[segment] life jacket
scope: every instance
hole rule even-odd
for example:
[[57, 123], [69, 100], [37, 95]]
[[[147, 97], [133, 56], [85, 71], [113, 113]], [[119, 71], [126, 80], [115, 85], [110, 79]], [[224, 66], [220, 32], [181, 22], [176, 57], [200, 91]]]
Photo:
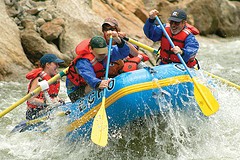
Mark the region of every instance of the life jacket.
[[78, 71], [75, 66], [78, 60], [82, 58], [88, 59], [91, 63], [92, 65], [97, 78], [100, 78], [104, 76], [104, 72], [105, 70], [102, 64], [98, 62], [94, 55], [90, 53], [89, 47], [90, 39], [87, 39], [83, 41], [76, 47], [75, 51], [77, 55], [75, 59], [71, 62], [67, 75], [67, 76], [72, 83], [77, 86], [83, 86], [87, 85], [87, 84], [83, 77], [79, 74], [78, 75]]
[[[35, 78], [39, 77], [42, 79], [40, 80], [45, 80], [47, 81], [52, 78], [46, 73], [41, 69], [43, 68], [36, 68], [38, 69], [34, 69], [26, 75], [26, 78], [30, 81], [28, 85], [28, 93], [29, 93], [31, 86], [32, 83]], [[48, 91], [47, 91], [50, 97], [53, 98], [57, 97], [59, 92], [60, 86], [60, 80], [57, 80], [56, 82], [50, 85]], [[45, 100], [43, 101], [45, 102], [46, 100], [43, 94], [43, 92], [42, 90], [36, 98], [41, 99]], [[27, 106], [31, 108], [37, 108], [38, 106], [32, 104], [27, 101]]]
[[124, 65], [122, 71], [125, 72], [133, 71], [138, 69], [138, 65], [141, 61], [145, 61], [149, 60], [149, 57], [143, 53], [139, 53], [141, 54], [137, 54], [139, 55], [135, 57], [129, 57], [124, 60]]
[[197, 35], [201, 32], [195, 27], [187, 23], [186, 22], [186, 27], [190, 30], [192, 34]]
[[[176, 35], [172, 35], [171, 31], [170, 30], [170, 26], [168, 23], [165, 28], [166, 30], [166, 31], [173, 42], [175, 46], [178, 46], [183, 49], [185, 40], [189, 34], [193, 32], [193, 34], [198, 34], [199, 32], [197, 29], [189, 24], [185, 25], [188, 26], [185, 28], [180, 32]], [[164, 64], [173, 63], [171, 62], [180, 63], [180, 60], [179, 60], [177, 55], [172, 52], [171, 49], [172, 48], [167, 38], [166, 38], [164, 34], [161, 40], [161, 45], [160, 58], [162, 63]], [[191, 68], [195, 66], [197, 64], [197, 60], [195, 58], [196, 55], [195, 55], [191, 57], [190, 58], [186, 64], [187, 66]]]

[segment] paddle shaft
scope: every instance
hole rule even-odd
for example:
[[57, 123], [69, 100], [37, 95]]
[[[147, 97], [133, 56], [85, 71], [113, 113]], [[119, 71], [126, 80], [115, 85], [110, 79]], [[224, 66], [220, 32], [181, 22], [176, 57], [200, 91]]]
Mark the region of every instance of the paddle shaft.
[[214, 78], [218, 79], [223, 82], [229, 85], [230, 86], [234, 87], [239, 90], [240, 90], [240, 86], [223, 78], [220, 77], [206, 71], [204, 71], [205, 73]]
[[[40, 93], [41, 92], [41, 88], [40, 86], [38, 87], [33, 91], [29, 93], [18, 101], [6, 109], [1, 112], [0, 114], [0, 118], [4, 116], [6, 114], [11, 111], [15, 108], [21, 104], [35, 95]], [[48, 84], [50, 85], [54, 83], [58, 79], [62, 77], [67, 73], [68, 69], [68, 67], [53, 77], [49, 80], [48, 79]]]
[[[28, 121], [24, 120], [26, 121], [20, 123], [19, 125], [15, 126], [15, 128], [10, 132], [12, 133], [17, 132], [21, 131], [20, 132], [24, 129], [24, 130], [28, 129], [26, 128], [33, 125], [37, 125], [38, 123], [46, 121], [48, 119], [49, 119], [50, 116], [52, 121], [53, 116], [51, 115], [52, 116], [46, 115], [48, 116], [45, 116], [31, 120], [26, 120]], [[63, 112], [59, 112], [55, 115], [57, 116], [61, 116], [61, 117], [65, 115], [68, 115], [69, 114], [68, 110], [67, 112], [65, 112], [61, 111]]]
[[127, 37], [124, 37], [123, 39], [131, 43], [136, 45], [149, 51], [156, 54], [158, 53], [158, 51], [154, 49], [153, 48], [148, 46], [144, 44], [139, 42]]
[[[108, 49], [108, 55], [106, 68], [105, 79], [106, 81], [108, 78], [109, 69], [110, 63], [110, 57], [111, 53], [112, 41], [112, 34], [110, 37]], [[104, 97], [106, 96], [106, 88], [104, 88], [103, 98]]]

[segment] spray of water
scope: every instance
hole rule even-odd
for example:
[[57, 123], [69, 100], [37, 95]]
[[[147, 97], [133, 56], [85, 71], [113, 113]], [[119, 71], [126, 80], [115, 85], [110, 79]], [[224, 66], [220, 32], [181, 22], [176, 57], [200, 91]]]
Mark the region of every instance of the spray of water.
[[[12, 111], [0, 119], [0, 159], [30, 159], [34, 160], [53, 159], [136, 159], [232, 159], [240, 159], [240, 125], [239, 121], [240, 114], [239, 110], [240, 102], [240, 92], [236, 88], [230, 87], [216, 79], [211, 78], [201, 72], [198, 76], [198, 81], [210, 88], [220, 105], [220, 110], [212, 116], [208, 117], [204, 117], [198, 109], [196, 111], [196, 104], [193, 98], [187, 103], [182, 99], [182, 104], [188, 106], [188, 110], [182, 110], [178, 107], [173, 110], [167, 97], [172, 95], [160, 87], [158, 93], [152, 96], [159, 102], [159, 109], [163, 110], [158, 114], [151, 110], [151, 116], [146, 116], [127, 125], [120, 129], [116, 128], [109, 136], [109, 142], [107, 147], [103, 148], [97, 146], [89, 141], [81, 140], [71, 143], [63, 136], [66, 134], [64, 128], [66, 122], [63, 117], [56, 117], [46, 122], [46, 125], [51, 126], [51, 129], [44, 133], [36, 131], [10, 134], [15, 125], [25, 118], [26, 105], [22, 104]], [[217, 62], [213, 53], [217, 52], [220, 60], [226, 58], [225, 53], [229, 49], [223, 49], [223, 46], [235, 47], [239, 41], [229, 42], [216, 41], [216, 43], [210, 43], [205, 39], [201, 39], [202, 48], [202, 66], [207, 63], [212, 64], [218, 63], [223, 69], [214, 70], [213, 74], [220, 73], [227, 79], [232, 80], [239, 85], [239, 78], [235, 76], [235, 71], [239, 76], [239, 65], [224, 63], [226, 61]], [[1, 91], [0, 94], [0, 110], [7, 108], [25, 95], [27, 83], [5, 82], [0, 82]], [[63, 81], [61, 84], [61, 95], [67, 101], [69, 100], [66, 95], [65, 85]], [[224, 71], [230, 67], [235, 68], [229, 72]], [[146, 110], [150, 110], [151, 106], [145, 105]], [[230, 60], [234, 61], [240, 57], [236, 57]], [[235, 52], [239, 53], [239, 49], [235, 48]], [[206, 49], [209, 52], [204, 56]], [[203, 68], [210, 72], [212, 70]], [[177, 96], [178, 90], [176, 92], [174, 96]], [[230, 79], [231, 75], [234, 78]], [[216, 50], [217, 46], [219, 50]]]

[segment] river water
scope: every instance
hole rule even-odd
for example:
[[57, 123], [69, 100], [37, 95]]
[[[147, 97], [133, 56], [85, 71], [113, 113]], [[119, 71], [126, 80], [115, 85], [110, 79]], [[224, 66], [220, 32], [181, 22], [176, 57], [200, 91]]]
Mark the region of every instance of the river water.
[[[0, 160], [10, 159], [13, 160], [26, 159], [37, 160], [54, 159], [58, 160], [67, 159], [75, 160], [76, 159], [150, 159], [175, 159], [179, 160], [194, 159], [235, 159], [240, 159], [240, 114], [239, 110], [240, 104], [240, 91], [235, 88], [222, 83], [218, 80], [207, 77], [213, 84], [218, 97], [218, 102], [220, 105], [220, 110], [212, 116], [205, 118], [197, 114], [191, 113], [171, 112], [155, 117], [154, 116], [143, 121], [128, 125], [109, 137], [109, 141], [107, 147], [103, 148], [97, 146], [90, 142], [82, 142], [70, 143], [65, 140], [63, 135], [64, 133], [61, 120], [54, 120], [51, 125], [54, 129], [44, 134], [38, 132], [10, 133], [14, 126], [24, 119], [26, 107], [24, 103], [0, 119]], [[200, 44], [200, 50], [198, 56], [201, 66], [205, 70], [240, 85], [240, 38], [227, 39], [198, 37]], [[26, 91], [27, 82], [0, 82], [1, 91], [0, 94], [0, 110], [7, 108], [25, 95]], [[68, 101], [64, 84], [62, 80], [60, 96]]]

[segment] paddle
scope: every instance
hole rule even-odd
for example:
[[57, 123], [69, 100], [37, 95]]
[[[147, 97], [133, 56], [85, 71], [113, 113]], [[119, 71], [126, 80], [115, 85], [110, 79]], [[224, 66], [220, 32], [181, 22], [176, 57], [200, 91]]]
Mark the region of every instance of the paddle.
[[[194, 95], [197, 102], [200, 108], [205, 116], [209, 116], [213, 114], [218, 111], [219, 107], [219, 105], [217, 101], [214, 97], [209, 89], [203, 85], [198, 83], [194, 77], [192, 75], [190, 71], [186, 65], [180, 54], [178, 53], [177, 55], [179, 59], [184, 66], [192, 80], [194, 84]], [[156, 19], [160, 25], [164, 33], [172, 47], [175, 47], [174, 43], [173, 43], [165, 29], [160, 20], [156, 15]]]
[[206, 71], [204, 71], [205, 73], [214, 78], [218, 79], [223, 82], [229, 85], [230, 86], [234, 87], [239, 90], [240, 90], [240, 86], [223, 78], [217, 76], [213, 74]]
[[[41, 92], [41, 88], [40, 86], [38, 87], [33, 91], [29, 93], [15, 103], [0, 113], [0, 118], [2, 117], [9, 112], [24, 102], [35, 95]], [[60, 72], [49, 80], [48, 79], [48, 84], [50, 85], [57, 81], [58, 79], [62, 77], [67, 73], [68, 69], [68, 66], [67, 68]]]
[[[93, 121], [93, 123], [91, 135], [91, 139], [94, 143], [103, 147], [107, 145], [108, 135], [108, 122], [105, 107], [106, 88], [104, 88], [103, 93], [102, 103], [100, 108], [95, 117]], [[112, 43], [112, 36], [111, 34], [108, 48], [108, 54], [106, 70], [105, 76], [105, 80], [109, 79], [108, 78], [108, 75], [110, 62], [110, 58]]]
[[124, 37], [123, 39], [129, 42], [138, 46], [151, 52], [152, 53], [153, 53], [157, 54], [158, 52], [158, 51], [151, 47], [144, 44], [140, 42], [136, 41], [135, 40], [128, 37]]
[[[48, 115], [46, 116], [45, 116], [31, 120], [25, 120], [21, 122], [21, 123], [14, 127], [14, 129], [10, 132], [13, 133], [18, 132], [22, 132], [26, 130], [31, 126], [35, 126], [33, 125], [37, 126], [41, 124], [39, 123], [42, 123], [48, 119], [49, 119], [50, 116]], [[69, 114], [70, 112], [68, 111], [66, 112], [59, 112], [53, 115], [55, 116], [62, 117]], [[51, 121], [53, 117], [53, 116], [52, 114], [51, 117]]]
[[123, 39], [131, 43], [136, 45], [149, 51], [156, 54], [158, 53], [158, 51], [154, 49], [153, 48], [148, 46], [144, 44], [139, 42], [127, 37], [124, 37]]

